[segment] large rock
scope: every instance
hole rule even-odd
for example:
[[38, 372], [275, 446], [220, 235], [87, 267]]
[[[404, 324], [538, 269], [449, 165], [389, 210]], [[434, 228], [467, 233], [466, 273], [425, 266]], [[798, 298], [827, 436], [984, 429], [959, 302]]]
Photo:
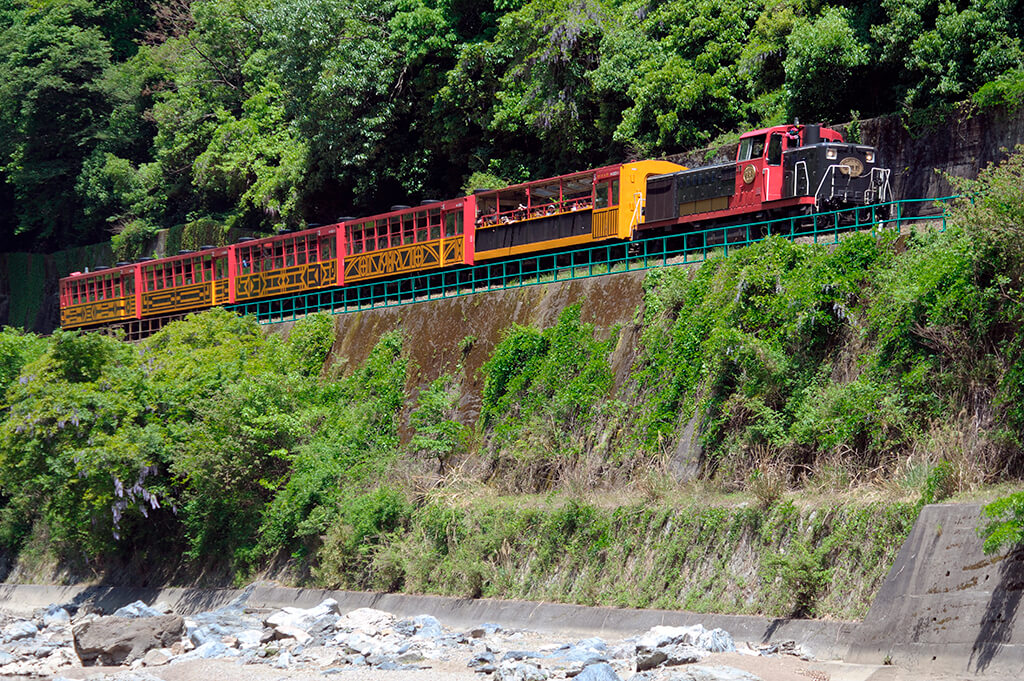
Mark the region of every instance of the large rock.
[[713, 666], [692, 666], [672, 676], [670, 681], [762, 681], [760, 677], [745, 671], [722, 665]]
[[621, 681], [621, 679], [611, 666], [610, 664], [604, 663], [600, 663], [587, 666], [575, 677], [576, 681]]
[[167, 614], [167, 612], [151, 607], [146, 604], [141, 600], [137, 600], [116, 610], [112, 615], [116, 617], [136, 618], [145, 617], [152, 617]]
[[38, 633], [38, 627], [32, 622], [28, 620], [17, 620], [4, 627], [2, 634], [5, 641], [14, 641], [27, 638], [34, 636]]
[[150, 649], [169, 647], [184, 634], [184, 620], [176, 614], [142, 618], [102, 617], [74, 626], [72, 631], [75, 651], [83, 665], [118, 665], [128, 663], [140, 658]]

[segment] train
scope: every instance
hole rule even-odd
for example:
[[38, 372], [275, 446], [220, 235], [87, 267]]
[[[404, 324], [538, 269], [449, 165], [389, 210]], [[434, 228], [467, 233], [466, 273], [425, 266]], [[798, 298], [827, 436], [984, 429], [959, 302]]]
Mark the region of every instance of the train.
[[792, 124], [753, 130], [740, 136], [734, 161], [692, 169], [666, 160], [639, 160], [493, 189], [476, 190], [471, 195], [443, 201], [425, 200], [417, 206], [394, 206], [387, 212], [371, 216], [338, 218], [336, 222], [261, 238], [246, 237], [228, 246], [206, 246], [159, 259], [145, 258], [68, 274], [59, 283], [61, 326], [65, 329], [88, 329], [147, 319], [166, 318], [219, 305], [242, 303], [496, 261], [611, 241], [628, 241], [656, 234], [692, 233], [712, 225], [739, 224], [891, 202], [890, 170], [881, 166], [875, 147], [846, 142], [838, 131], [820, 124]]

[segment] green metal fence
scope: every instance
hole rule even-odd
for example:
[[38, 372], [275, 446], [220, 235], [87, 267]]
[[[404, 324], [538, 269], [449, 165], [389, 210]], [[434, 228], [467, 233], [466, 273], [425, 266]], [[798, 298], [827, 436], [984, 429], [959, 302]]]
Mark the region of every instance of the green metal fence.
[[[730, 250], [773, 236], [821, 244], [836, 244], [845, 235], [860, 232], [902, 231], [924, 221], [937, 223], [934, 228], [946, 230], [947, 205], [954, 196], [940, 198], [896, 201], [873, 206], [714, 228], [680, 234], [671, 234], [625, 242], [607, 243], [580, 249], [541, 254], [518, 259], [465, 267], [227, 306], [241, 315], [255, 314], [260, 323], [268, 324], [294, 320], [307, 314], [320, 311], [339, 314], [404, 305], [497, 290], [682, 264], [699, 263], [716, 254], [727, 255]], [[920, 215], [914, 208], [923, 204], [935, 204], [942, 210], [933, 214]]]

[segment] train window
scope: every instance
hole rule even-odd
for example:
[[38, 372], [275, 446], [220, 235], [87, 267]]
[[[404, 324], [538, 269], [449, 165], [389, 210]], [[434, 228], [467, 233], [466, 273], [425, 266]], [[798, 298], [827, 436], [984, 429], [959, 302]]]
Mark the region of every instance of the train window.
[[132, 273], [126, 273], [122, 279], [123, 291], [125, 296], [130, 296], [134, 295], [135, 289], [135, 281], [134, 277]]
[[415, 216], [412, 214], [407, 214], [402, 217], [402, 236], [401, 245], [409, 245], [413, 243], [414, 237], [414, 219], [422, 219], [422, 216]]
[[496, 219], [497, 201], [496, 197], [486, 197], [478, 200], [478, 206], [477, 215], [479, 219], [479, 223], [483, 225], [491, 225], [495, 223]]
[[226, 278], [228, 273], [228, 262], [227, 257], [222, 256], [215, 259], [214, 264], [215, 277], [218, 281]]
[[389, 221], [390, 246], [395, 247], [401, 245], [402, 220], [397, 216]]
[[321, 260], [329, 260], [334, 258], [334, 240], [332, 235], [328, 235], [320, 238], [319, 242], [320, 248]]
[[782, 161], [782, 141], [783, 137], [781, 133], [775, 133], [771, 134], [766, 157], [768, 165], [779, 165]]
[[612, 207], [619, 205], [620, 179], [614, 179], [611, 183], [611, 195], [610, 199]]
[[376, 239], [376, 250], [387, 248], [388, 242], [388, 223], [387, 219], [377, 220]]
[[595, 209], [608, 208], [608, 199], [610, 184], [608, 181], [601, 181], [596, 184], [595, 191], [595, 198], [594, 205]]
[[744, 161], [762, 157], [765, 147], [765, 135], [758, 135], [741, 139], [738, 154], [737, 160]]
[[295, 267], [295, 242], [294, 237], [281, 242], [279, 246], [283, 254], [283, 267]]

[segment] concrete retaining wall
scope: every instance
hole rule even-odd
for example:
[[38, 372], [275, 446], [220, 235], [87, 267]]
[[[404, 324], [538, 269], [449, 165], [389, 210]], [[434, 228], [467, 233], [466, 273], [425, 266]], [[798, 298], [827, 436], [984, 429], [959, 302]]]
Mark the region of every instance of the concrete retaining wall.
[[65, 587], [22, 585], [1, 585], [0, 590], [0, 609], [25, 615], [51, 603], [98, 606], [108, 613], [138, 599], [150, 604], [164, 600], [183, 615], [219, 607], [244, 596], [246, 605], [256, 609], [274, 609], [284, 607], [312, 607], [326, 598], [336, 598], [343, 611], [370, 606], [401, 616], [432, 614], [450, 628], [466, 628], [486, 622], [496, 622], [507, 628], [524, 628], [538, 631], [571, 633], [583, 636], [599, 635], [611, 638], [639, 634], [657, 625], [681, 626], [700, 623], [709, 628], [720, 627], [730, 632], [736, 640], [759, 643], [793, 640], [820, 659], [836, 659], [844, 652], [857, 624], [849, 622], [826, 622], [708, 614], [655, 610], [602, 608], [524, 601], [475, 600], [433, 596], [390, 594], [304, 589], [259, 585], [243, 590], [185, 589], [181, 588], [153, 589], [118, 587]]
[[761, 643], [794, 640], [821, 660], [842, 658], [849, 662], [878, 665], [889, 661], [904, 669], [1024, 678], [1024, 618], [1018, 618], [1024, 587], [1024, 549], [995, 556], [984, 555], [979, 534], [980, 504], [926, 506], [899, 554], [863, 623], [780, 619], [653, 610], [602, 608], [547, 603], [302, 589], [256, 584], [243, 591], [181, 588], [155, 589], [98, 586], [78, 587], [0, 585], [0, 609], [24, 614], [51, 603], [80, 605], [88, 602], [108, 612], [138, 599], [151, 604], [163, 599], [185, 614], [216, 608], [241, 597], [252, 608], [310, 607], [331, 596], [345, 609], [373, 607], [402, 616], [431, 613], [453, 628], [465, 628], [492, 620], [506, 627], [613, 637], [638, 634], [656, 625], [687, 625], [696, 623], [728, 630], [736, 640]]
[[991, 674], [1024, 679], [1024, 618], [1018, 618], [1024, 587], [1024, 551], [986, 557], [979, 534], [980, 504], [925, 506], [862, 624], [857, 628], [845, 659], [851, 662], [881, 664], [887, 660], [902, 667]]

